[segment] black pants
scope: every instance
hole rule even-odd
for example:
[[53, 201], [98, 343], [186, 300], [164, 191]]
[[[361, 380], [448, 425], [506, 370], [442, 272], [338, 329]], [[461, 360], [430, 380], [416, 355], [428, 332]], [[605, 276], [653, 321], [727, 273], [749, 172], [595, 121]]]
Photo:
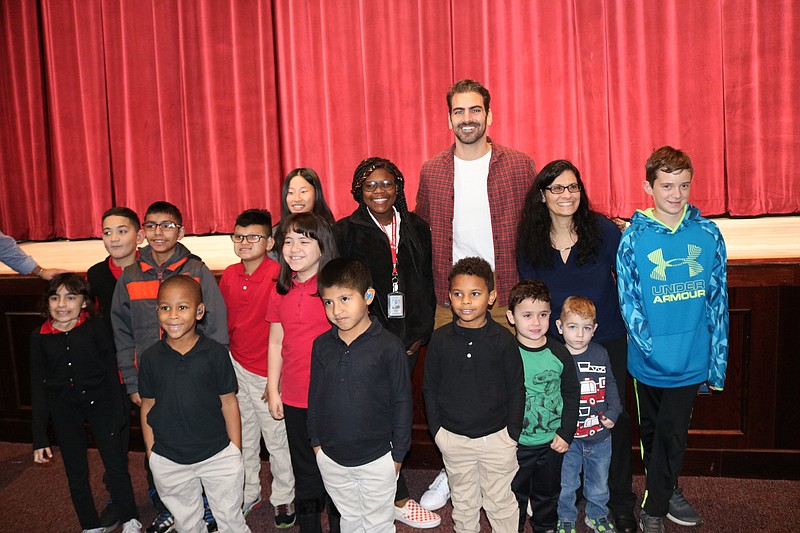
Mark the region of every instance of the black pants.
[[107, 485], [121, 520], [127, 521], [138, 516], [121, 435], [122, 423], [119, 398], [111, 396], [117, 393], [109, 389], [105, 394], [91, 395], [94, 399], [90, 401], [85, 393], [76, 388], [48, 401], [54, 429], [59, 444], [68, 481], [71, 497], [82, 528], [87, 529], [99, 527], [100, 523], [90, 484], [87, 454], [87, 440], [84, 423], [88, 422], [106, 472]]
[[295, 484], [296, 510], [298, 514], [319, 514], [327, 505], [328, 509], [329, 522], [334, 521], [338, 524], [339, 511], [335, 508], [332, 500], [327, 496], [321, 474], [318, 468], [315, 455], [309, 441], [307, 426], [307, 409], [294, 407], [284, 404], [284, 417], [290, 454], [292, 462], [292, 468], [295, 478]]
[[[397, 479], [395, 502], [401, 501], [410, 497], [409, 491], [401, 468], [401, 470]], [[407, 357], [407, 359], [409, 370], [409, 376], [412, 376], [419, 355], [418, 351]]]
[[534, 446], [518, 445], [517, 456], [519, 469], [512, 482], [512, 489], [518, 502], [520, 511], [519, 524], [519, 531], [523, 532], [527, 515], [527, 504], [530, 499], [533, 515], [531, 522], [534, 533], [539, 533], [555, 529], [557, 524], [557, 505], [561, 487], [561, 468], [564, 455], [555, 451], [550, 448], [550, 443]]
[[608, 505], [614, 516], [623, 515], [633, 516], [633, 510], [636, 500], [636, 496], [632, 489], [632, 437], [631, 418], [626, 406], [627, 390], [627, 337], [623, 337], [609, 341], [603, 344], [608, 353], [614, 378], [618, 389], [622, 410], [611, 432], [612, 438], [612, 457], [609, 471], [608, 486], [610, 493]]
[[634, 385], [638, 404], [641, 446], [646, 476], [646, 493], [642, 507], [650, 516], [665, 517], [668, 511], [669, 502], [682, 467], [687, 441], [693, 406], [698, 390], [698, 384], [675, 388], [665, 388], [653, 387], [634, 380]]

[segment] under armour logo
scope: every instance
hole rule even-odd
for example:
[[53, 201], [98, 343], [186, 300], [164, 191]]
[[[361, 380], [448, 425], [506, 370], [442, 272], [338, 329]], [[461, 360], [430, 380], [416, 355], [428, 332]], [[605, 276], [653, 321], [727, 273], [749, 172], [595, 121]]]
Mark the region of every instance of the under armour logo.
[[664, 260], [663, 254], [663, 250], [660, 248], [648, 254], [648, 258], [655, 266], [650, 275], [650, 278], [661, 281], [666, 281], [666, 269], [670, 267], [675, 267], [685, 265], [689, 266], [689, 273], [691, 278], [703, 272], [703, 267], [697, 260], [702, 251], [701, 247], [690, 244], [688, 246], [688, 256], [684, 258], [676, 258], [669, 260]]

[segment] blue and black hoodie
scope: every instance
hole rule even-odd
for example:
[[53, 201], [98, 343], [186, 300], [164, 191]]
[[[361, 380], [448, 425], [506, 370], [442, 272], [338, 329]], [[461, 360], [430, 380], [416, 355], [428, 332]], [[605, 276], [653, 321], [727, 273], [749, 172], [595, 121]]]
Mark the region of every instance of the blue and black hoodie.
[[728, 300], [726, 274], [727, 255], [724, 240], [716, 224], [702, 217], [696, 207], [687, 204], [683, 216], [674, 229], [655, 219], [651, 209], [636, 212], [622, 238], [617, 255], [618, 290], [621, 310], [628, 333], [628, 370], [635, 379], [653, 387], [674, 388], [707, 382], [712, 388], [723, 389], [728, 353]]

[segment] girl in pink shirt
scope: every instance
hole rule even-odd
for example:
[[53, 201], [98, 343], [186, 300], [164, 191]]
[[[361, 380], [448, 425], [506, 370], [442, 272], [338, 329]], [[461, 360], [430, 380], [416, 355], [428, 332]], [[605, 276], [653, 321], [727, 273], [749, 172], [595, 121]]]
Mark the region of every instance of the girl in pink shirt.
[[275, 419], [284, 419], [295, 480], [295, 507], [297, 519], [302, 533], [321, 533], [321, 513], [327, 503], [331, 531], [339, 531], [339, 514], [326, 494], [324, 486], [307, 434], [307, 414], [312, 342], [315, 338], [330, 328], [322, 302], [317, 293], [317, 273], [331, 259], [338, 255], [330, 224], [318, 215], [310, 213], [295, 213], [281, 221], [279, 232], [280, 270], [275, 289], [271, 294], [266, 320], [270, 323], [268, 355], [268, 380], [265, 395], [270, 412]]

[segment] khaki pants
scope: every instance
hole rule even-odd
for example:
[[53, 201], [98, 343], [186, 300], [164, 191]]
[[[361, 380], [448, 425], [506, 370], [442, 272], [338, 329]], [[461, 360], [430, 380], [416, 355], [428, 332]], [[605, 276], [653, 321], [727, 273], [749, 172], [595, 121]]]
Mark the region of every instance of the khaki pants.
[[341, 514], [341, 533], [394, 533], [396, 529], [394, 523], [395, 518], [394, 503], [396, 488], [396, 478], [395, 465], [390, 452], [369, 463], [354, 467], [345, 467], [332, 460], [321, 449], [315, 457], [327, 491]]
[[516, 533], [519, 521], [519, 508], [515, 497], [511, 489], [511, 483], [518, 469], [516, 454], [517, 443], [509, 436], [505, 428], [495, 433], [475, 439], [453, 433], [441, 427], [435, 437], [435, 442], [441, 451], [451, 491], [455, 531], [459, 533], [478, 533], [480, 529], [479, 519], [482, 506], [495, 533]]
[[207, 528], [203, 518], [204, 514], [202, 494], [204, 488], [211, 509], [221, 532], [250, 533], [249, 529], [242, 514], [242, 489], [244, 472], [241, 453], [232, 442], [227, 447], [215, 455], [201, 462], [187, 465], [176, 463], [153, 452], [149, 460], [156, 487], [163, 502], [174, 516], [176, 530], [180, 533], [205, 533]]
[[260, 441], [262, 436], [269, 454], [269, 464], [273, 479], [271, 487], [270, 502], [273, 506], [292, 503], [294, 499], [294, 480], [284, 420], [276, 420], [270, 415], [267, 404], [261, 399], [267, 383], [267, 378], [250, 372], [240, 365], [235, 359], [231, 358], [239, 386], [236, 396], [239, 404], [242, 432], [242, 452], [245, 472], [244, 477], [244, 504], [253, 503], [261, 494], [260, 475], [261, 464], [260, 451]]
[[[450, 307], [444, 307], [437, 305], [435, 316], [434, 330], [435, 329], [452, 322], [454, 315]], [[509, 323], [506, 316], [507, 306], [502, 307], [498, 306], [493, 306], [489, 311], [493, 319], [500, 325], [507, 328], [514, 334], [516, 333], [513, 327]]]

